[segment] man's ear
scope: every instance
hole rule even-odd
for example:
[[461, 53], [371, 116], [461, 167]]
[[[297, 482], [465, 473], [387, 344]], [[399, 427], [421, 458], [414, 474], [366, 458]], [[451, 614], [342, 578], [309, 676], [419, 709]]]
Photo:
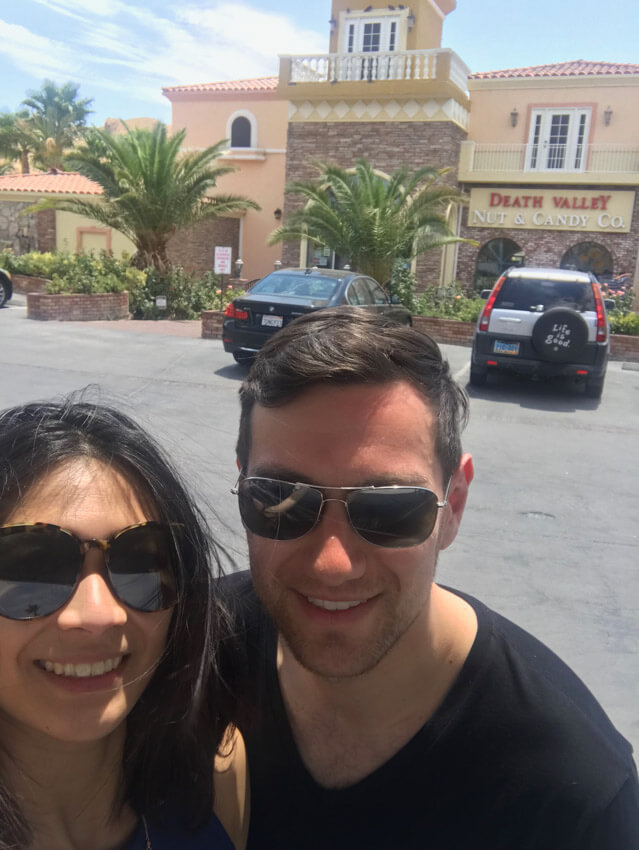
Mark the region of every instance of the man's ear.
[[448, 506], [444, 510], [444, 516], [439, 536], [439, 546], [440, 550], [447, 548], [454, 541], [460, 525], [468, 494], [468, 490], [474, 476], [474, 468], [471, 454], [466, 453], [461, 456], [460, 462], [451, 479], [448, 494]]

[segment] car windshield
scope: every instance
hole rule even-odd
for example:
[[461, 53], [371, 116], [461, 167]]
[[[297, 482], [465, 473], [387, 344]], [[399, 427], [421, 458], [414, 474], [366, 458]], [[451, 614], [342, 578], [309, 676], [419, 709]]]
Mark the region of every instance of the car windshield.
[[338, 279], [315, 277], [303, 274], [296, 275], [286, 274], [280, 274], [276, 272], [269, 275], [257, 283], [251, 290], [251, 294], [256, 293], [262, 295], [272, 295], [318, 299], [328, 299], [333, 295], [340, 283]]
[[591, 284], [552, 280], [536, 279], [506, 278], [495, 301], [496, 308], [526, 311], [546, 310], [556, 307], [563, 307], [581, 312], [595, 310], [594, 298]]

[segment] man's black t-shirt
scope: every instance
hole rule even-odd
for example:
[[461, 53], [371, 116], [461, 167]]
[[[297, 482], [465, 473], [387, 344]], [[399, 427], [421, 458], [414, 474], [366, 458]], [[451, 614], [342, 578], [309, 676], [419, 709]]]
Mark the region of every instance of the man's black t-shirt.
[[316, 784], [300, 759], [290, 729], [276, 675], [276, 631], [255, 595], [247, 572], [223, 579], [222, 586], [239, 626], [224, 655], [229, 677], [234, 682], [243, 709], [237, 722], [246, 740], [251, 784], [251, 822], [247, 850], [639, 850], [639, 785], [630, 745], [615, 729], [588, 689], [554, 653], [529, 634], [469, 596], [459, 594], [476, 610], [479, 631], [468, 657], [446, 698], [431, 718], [399, 752], [366, 778], [347, 788], [328, 789]]

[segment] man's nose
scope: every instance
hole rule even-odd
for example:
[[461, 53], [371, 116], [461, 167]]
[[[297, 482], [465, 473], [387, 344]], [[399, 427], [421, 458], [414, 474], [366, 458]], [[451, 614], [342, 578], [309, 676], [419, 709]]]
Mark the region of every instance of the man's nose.
[[71, 599], [60, 611], [57, 618], [59, 627], [63, 629], [82, 629], [89, 632], [98, 633], [114, 626], [120, 626], [126, 623], [128, 616], [126, 608], [113, 594], [104, 576], [104, 556], [100, 551], [92, 550], [85, 555], [85, 561], [81, 578]]
[[365, 571], [366, 562], [365, 543], [353, 529], [348, 518], [346, 506], [342, 501], [329, 499], [325, 501], [319, 522], [311, 533], [313, 549], [313, 570], [327, 583], [340, 584], [345, 581], [361, 577]]

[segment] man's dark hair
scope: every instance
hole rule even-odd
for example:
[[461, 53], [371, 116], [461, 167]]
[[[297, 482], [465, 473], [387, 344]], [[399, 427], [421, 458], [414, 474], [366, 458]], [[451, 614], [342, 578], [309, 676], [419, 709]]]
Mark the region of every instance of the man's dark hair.
[[251, 437], [251, 416], [254, 406], [277, 407], [291, 402], [313, 387], [330, 385], [383, 384], [405, 381], [415, 388], [430, 405], [437, 418], [436, 452], [445, 480], [450, 478], [461, 458], [461, 432], [469, 416], [467, 395], [455, 382], [437, 344], [426, 334], [357, 308], [341, 307], [312, 312], [297, 319], [275, 334], [260, 351], [240, 389], [241, 410], [237, 454], [241, 469], [247, 469]]
[[[215, 596], [211, 563], [220, 564], [205, 521], [163, 451], [141, 427], [118, 409], [72, 396], [59, 402], [31, 403], [0, 412], [0, 523], [5, 523], [31, 489], [62, 464], [78, 460], [97, 461], [121, 473], [156, 520], [181, 524], [184, 532], [176, 538], [179, 554], [176, 579], [177, 597], [164, 653], [145, 691], [127, 718], [122, 800], [150, 818], [180, 812], [192, 824], [207, 822], [212, 810], [213, 758], [227, 720], [207, 713], [212, 702], [211, 689], [219, 689], [215, 657], [225, 618]], [[0, 848], [26, 846], [29, 828], [11, 794], [0, 779]]]

